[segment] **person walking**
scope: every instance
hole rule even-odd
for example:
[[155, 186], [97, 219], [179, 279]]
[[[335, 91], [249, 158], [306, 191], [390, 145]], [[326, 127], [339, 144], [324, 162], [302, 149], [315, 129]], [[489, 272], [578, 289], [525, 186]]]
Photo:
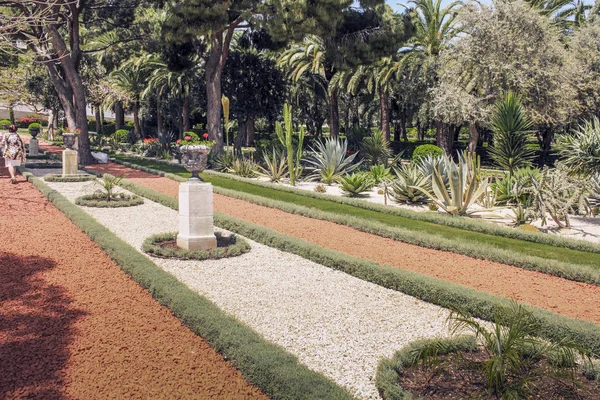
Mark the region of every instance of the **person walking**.
[[8, 169], [11, 177], [11, 181], [14, 185], [17, 181], [16, 176], [16, 167], [21, 165], [22, 162], [25, 162], [25, 155], [26, 155], [24, 143], [17, 133], [17, 129], [15, 125], [10, 125], [8, 129], [9, 133], [4, 138], [2, 143], [3, 153], [5, 160], [5, 165]]

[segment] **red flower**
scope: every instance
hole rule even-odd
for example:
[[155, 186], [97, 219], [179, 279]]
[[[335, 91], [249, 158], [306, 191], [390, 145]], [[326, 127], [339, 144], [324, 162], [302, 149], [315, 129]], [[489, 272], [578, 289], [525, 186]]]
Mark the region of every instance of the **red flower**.
[[207, 140], [209, 136], [208, 133], [204, 133], [203, 136], [204, 139]]
[[192, 139], [192, 137], [190, 136], [186, 136], [185, 135], [184, 140], [189, 141], [193, 140]]
[[347, 150], [346, 153], [346, 155], [350, 155], [352, 152], [349, 150]]
[[179, 138], [176, 142], [176, 144], [180, 144], [181, 140]]

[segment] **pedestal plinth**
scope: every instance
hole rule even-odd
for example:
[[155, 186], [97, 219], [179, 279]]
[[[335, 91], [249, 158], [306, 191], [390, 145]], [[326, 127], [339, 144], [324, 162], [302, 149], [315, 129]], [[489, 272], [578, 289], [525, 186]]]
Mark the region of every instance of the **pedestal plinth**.
[[63, 177], [70, 175], [78, 175], [78, 152], [75, 150], [70, 150], [66, 149], [68, 150], [63, 150], [62, 155], [62, 173]]
[[213, 190], [211, 184], [199, 181], [188, 181], [180, 184], [179, 189], [179, 232], [177, 238], [177, 246], [187, 250], [206, 250], [216, 248], [217, 244], [216, 238], [214, 234], [213, 215]]
[[33, 138], [29, 140], [29, 155], [32, 156], [38, 156], [39, 154], [39, 143], [37, 139]]

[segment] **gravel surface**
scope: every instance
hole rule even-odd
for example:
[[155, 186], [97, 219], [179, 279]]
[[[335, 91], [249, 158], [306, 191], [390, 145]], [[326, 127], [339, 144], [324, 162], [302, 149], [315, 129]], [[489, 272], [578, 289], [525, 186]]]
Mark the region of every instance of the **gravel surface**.
[[[269, 340], [282, 346], [295, 355], [306, 365], [351, 389], [357, 398], [379, 399], [373, 380], [380, 357], [390, 357], [397, 350], [415, 339], [448, 335], [445, 324], [446, 310], [395, 291], [389, 290], [287, 253], [250, 241], [253, 250], [237, 258], [212, 261], [182, 261], [153, 259], [156, 263], [195, 290], [214, 301], [219, 307], [237, 317]], [[144, 239], [153, 234], [177, 230], [176, 211], [146, 200], [144, 205], [122, 209], [83, 209], [130, 244], [139, 249]], [[47, 183], [71, 200], [92, 189], [88, 183]]]

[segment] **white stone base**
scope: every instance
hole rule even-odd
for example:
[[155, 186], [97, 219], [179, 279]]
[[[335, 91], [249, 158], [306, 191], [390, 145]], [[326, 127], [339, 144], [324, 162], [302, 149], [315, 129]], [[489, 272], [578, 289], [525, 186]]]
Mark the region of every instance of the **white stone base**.
[[78, 152], [75, 150], [70, 150], [66, 149], [68, 150], [63, 150], [62, 155], [62, 176], [74, 175], [78, 175]]
[[36, 139], [32, 138], [29, 142], [29, 155], [32, 156], [38, 156], [39, 154], [39, 141]]
[[188, 181], [180, 184], [179, 189], [179, 233], [177, 237], [177, 245], [181, 248], [192, 251], [213, 249], [217, 247], [217, 242], [214, 234], [213, 213], [213, 190], [211, 184], [198, 181]]

